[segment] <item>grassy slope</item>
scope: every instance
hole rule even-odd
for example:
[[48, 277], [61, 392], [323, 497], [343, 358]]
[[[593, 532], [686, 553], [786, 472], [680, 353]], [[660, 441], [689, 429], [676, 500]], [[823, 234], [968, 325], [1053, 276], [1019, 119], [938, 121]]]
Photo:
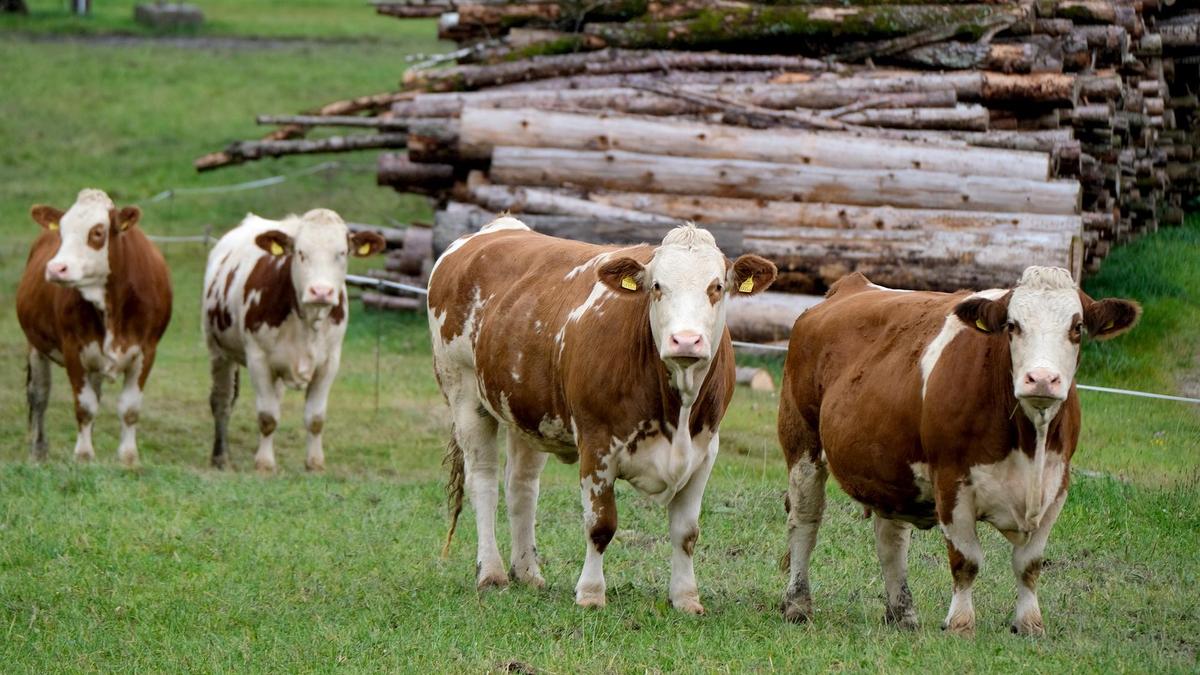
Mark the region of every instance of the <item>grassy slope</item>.
[[[816, 627], [785, 627], [774, 610], [783, 579], [774, 566], [783, 544], [782, 471], [773, 435], [775, 397], [739, 392], [724, 431], [724, 452], [710, 486], [697, 565], [711, 617], [695, 621], [676, 616], [665, 607], [668, 550], [664, 511], [622, 487], [620, 540], [608, 557], [610, 608], [581, 613], [570, 600], [582, 555], [573, 467], [552, 463], [544, 480], [541, 543], [550, 590], [540, 594], [518, 589], [477, 597], [471, 586], [473, 531], [469, 514], [449, 562], [436, 559], [442, 524], [439, 458], [446, 417], [429, 372], [428, 343], [421, 318], [355, 314], [327, 426], [328, 475], [303, 476], [300, 400], [289, 394], [279, 440], [280, 477], [208, 472], [207, 370], [198, 325], [202, 247], [168, 245], [178, 306], [148, 393], [142, 433], [143, 471], [128, 474], [113, 467], [117, 428], [110, 389], [96, 438], [101, 467], [74, 467], [68, 460], [74, 433], [67, 387], [58, 370], [49, 418], [53, 461], [43, 468], [25, 465], [23, 341], [11, 311], [0, 312], [0, 420], [0, 623], [0, 658], [7, 670], [90, 669], [324, 669], [343, 662], [362, 670], [421, 664], [481, 669], [515, 658], [550, 671], [805, 666], [878, 669], [954, 663], [971, 670], [1195, 668], [1200, 616], [1185, 592], [1198, 582], [1197, 428], [1200, 416], [1180, 406], [1085, 395], [1087, 425], [1079, 465], [1131, 475], [1142, 487], [1080, 477], [1051, 546], [1042, 597], [1051, 637], [1035, 643], [1005, 633], [1013, 590], [1000, 537], [985, 531], [989, 562], [978, 585], [980, 636], [974, 641], [948, 640], [935, 629], [949, 597], [943, 546], [932, 532], [916, 536], [911, 559], [917, 606], [927, 627], [913, 637], [884, 629], [870, 531], [836, 489], [813, 566], [819, 618]], [[297, 110], [318, 101], [388, 88], [404, 48], [344, 46], [203, 54], [154, 46], [108, 47], [0, 42], [0, 118], [22, 123], [0, 126], [0, 302], [8, 308], [33, 227], [25, 213], [33, 201], [68, 204], [79, 186], [102, 185], [125, 203], [168, 188], [236, 182], [312, 165], [314, 158], [256, 164], [200, 177], [190, 172], [189, 159], [232, 138], [252, 136], [254, 112]], [[1200, 227], [1194, 224], [1118, 251], [1092, 288], [1142, 298], [1148, 311], [1145, 329], [1085, 354], [1084, 381], [1167, 390], [1174, 369], [1195, 351], [1200, 310], [1181, 290], [1196, 287], [1186, 265], [1200, 253]], [[355, 220], [377, 222], [423, 214], [424, 205], [372, 187], [369, 162], [357, 156], [349, 167], [258, 191], [144, 204], [147, 231], [180, 234], [233, 224], [248, 209], [269, 215], [326, 204]], [[240, 470], [247, 471], [255, 435], [251, 403], [242, 398], [231, 433]], [[1142, 269], [1154, 258], [1159, 279], [1123, 270]], [[410, 50], [433, 49], [414, 38]]]

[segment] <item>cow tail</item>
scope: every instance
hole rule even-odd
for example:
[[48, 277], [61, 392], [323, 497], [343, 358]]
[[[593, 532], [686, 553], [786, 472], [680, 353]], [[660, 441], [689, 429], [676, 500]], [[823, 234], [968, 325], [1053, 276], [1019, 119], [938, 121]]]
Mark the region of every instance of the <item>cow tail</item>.
[[463, 504], [465, 473], [463, 451], [452, 433], [450, 439], [447, 444], [442, 464], [450, 470], [446, 485], [447, 506], [449, 514], [449, 527], [441, 554], [442, 559], [449, 557], [451, 542], [456, 530], [458, 519], [462, 511]]
[[29, 400], [32, 383], [32, 358], [26, 358], [26, 390], [28, 406], [27, 404], [27, 427], [32, 429], [33, 423], [33, 409], [34, 407], [31, 400]]
[[234, 369], [233, 395], [230, 404], [230, 409], [232, 409], [233, 405], [237, 402], [240, 391], [240, 370], [235, 364]]

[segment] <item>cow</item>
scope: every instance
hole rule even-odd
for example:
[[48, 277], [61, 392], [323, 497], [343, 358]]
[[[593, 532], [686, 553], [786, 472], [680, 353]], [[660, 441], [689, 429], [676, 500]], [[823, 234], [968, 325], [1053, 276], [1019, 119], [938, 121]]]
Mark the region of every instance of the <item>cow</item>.
[[1012, 544], [1011, 564], [1018, 590], [1012, 630], [1025, 636], [1045, 633], [1036, 591], [1045, 545], [1067, 497], [1070, 462], [1080, 434], [1080, 405], [1074, 381], [1083, 335], [1102, 341], [1129, 331], [1140, 318], [1140, 305], [1124, 299], [1092, 300], [1062, 268], [1028, 267], [1014, 288], [958, 293], [913, 292], [882, 288], [857, 272], [832, 284], [825, 301], [803, 314], [794, 324], [784, 371], [778, 420], [778, 434], [788, 464], [787, 523], [791, 577], [784, 593], [784, 618], [797, 623], [813, 617], [808, 565], [824, 510], [826, 477], [832, 472], [843, 490], [874, 516], [876, 548], [883, 574], [886, 600], [885, 621], [909, 629], [919, 625], [907, 584], [907, 554], [912, 528], [939, 527], [947, 546], [954, 591], [943, 629], [967, 636], [975, 631], [972, 584], [984, 559], [975, 524], [986, 520]]
[[[617, 528], [615, 480], [622, 477], [668, 510], [672, 548], [669, 598], [674, 607], [686, 613], [703, 613], [692, 562], [703, 492], [719, 448], [719, 426], [734, 389], [734, 360], [725, 318], [728, 295], [759, 293], [773, 282], [777, 271], [770, 261], [748, 254], [728, 262], [709, 232], [690, 225], [671, 230], [658, 246], [598, 246], [537, 234], [513, 217], [500, 217], [476, 233], [456, 240], [438, 260], [431, 274], [428, 305], [436, 377], [452, 413], [452, 431], [447, 450], [451, 473], [451, 523], [447, 551], [461, 506], [464, 481], [477, 517], [477, 589], [505, 585], [510, 578], [537, 588], [543, 586], [534, 533], [540, 474], [550, 454], [569, 464], [578, 461], [586, 548], [584, 565], [574, 593], [578, 606], [601, 607], [607, 603], [602, 557]], [[497, 438], [502, 434], [507, 446], [505, 491], [512, 536], [512, 566], [507, 576], [495, 536], [499, 476]]]
[[249, 213], [238, 226], [224, 235], [210, 252], [205, 274], [202, 323], [210, 356], [212, 383], [210, 402], [215, 428], [211, 462], [218, 469], [230, 465], [227, 434], [229, 416], [238, 391], [239, 366], [247, 367], [255, 393], [259, 439], [255, 460], [256, 469], [267, 474], [276, 468], [273, 439], [285, 386], [305, 390], [304, 424], [307, 431], [306, 469], [317, 472], [325, 468], [322, 435], [329, 391], [339, 369], [341, 349], [349, 314], [345, 283], [349, 256], [366, 257], [381, 252], [386, 244], [380, 235], [368, 232], [351, 233], [339, 215], [327, 209], [314, 209], [299, 217], [293, 215], [276, 222]]
[[163, 255], [138, 228], [142, 211], [135, 205], [118, 209], [104, 191], [84, 188], [67, 211], [44, 205], [33, 205], [30, 217], [43, 228], [31, 249], [17, 292], [17, 315], [28, 342], [27, 385], [32, 458], [39, 462], [49, 456], [43, 418], [49, 402], [51, 362], [64, 366], [73, 391], [78, 431], [74, 454], [78, 461], [94, 460], [92, 425], [99, 408], [103, 381], [123, 375], [123, 387], [116, 406], [122, 425], [117, 457], [124, 465], [135, 466], [139, 462], [136, 434], [146, 382], [154, 363], [158, 344], [169, 323], [173, 304], [170, 277]]

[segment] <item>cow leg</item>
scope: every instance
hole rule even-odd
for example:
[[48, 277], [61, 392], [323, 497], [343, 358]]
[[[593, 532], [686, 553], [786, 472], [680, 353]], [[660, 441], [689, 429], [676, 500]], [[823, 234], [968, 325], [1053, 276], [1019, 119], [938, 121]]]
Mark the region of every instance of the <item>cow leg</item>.
[[508, 457], [505, 469], [505, 495], [512, 539], [510, 578], [538, 588], [544, 587], [545, 582], [540, 572], [535, 533], [537, 503], [540, 489], [540, 475], [548, 459], [548, 455], [532, 447], [510, 428], [507, 433], [508, 443]]
[[812, 604], [809, 577], [809, 566], [825, 507], [825, 488], [828, 472], [825, 462], [815, 457], [813, 452], [803, 452], [790, 466], [787, 504], [788, 508], [788, 534], [789, 582], [784, 594], [783, 611], [786, 620], [795, 623], [805, 622], [812, 618]]
[[603, 554], [616, 532], [617, 526], [617, 515], [615, 493], [615, 467], [610, 468], [607, 454], [602, 456], [594, 449], [608, 445], [582, 443], [580, 449], [580, 481], [586, 543], [585, 563], [576, 586], [576, 603], [583, 607], [604, 607], [606, 603], [606, 584], [603, 571]]
[[477, 588], [481, 590], [493, 586], [501, 587], [507, 585], [507, 577], [496, 539], [495, 524], [499, 493], [499, 473], [497, 439], [497, 422], [477, 401], [463, 395], [463, 400], [456, 401], [453, 433], [463, 452], [465, 479], [470, 501], [476, 513], [477, 545]]
[[32, 348], [28, 356], [27, 373], [27, 400], [29, 411], [29, 423], [31, 434], [31, 459], [35, 461], [45, 461], [48, 456], [48, 443], [45, 433], [44, 418], [49, 400], [51, 381], [50, 362], [49, 357]]
[[715, 461], [719, 445], [718, 435], [714, 434], [710, 442], [707, 456], [703, 465], [699, 467], [683, 488], [675, 496], [668, 505], [670, 535], [672, 544], [672, 570], [669, 594], [672, 607], [689, 614], [704, 614], [704, 608], [700, 601], [693, 563], [694, 547], [699, 535], [698, 520], [705, 488]]
[[881, 565], [884, 581], [886, 597], [885, 622], [907, 629], [914, 629], [918, 627], [918, 619], [914, 610], [912, 598], [907, 582], [907, 557], [912, 530], [912, 526], [906, 522], [888, 519], [876, 514], [874, 521], [874, 526], [877, 554]]
[[138, 465], [138, 455], [136, 433], [143, 397], [143, 385], [154, 362], [154, 351], [147, 351], [133, 359], [125, 371], [122, 391], [118, 399], [118, 413], [121, 423], [121, 434], [118, 450], [118, 458], [125, 466], [132, 467]]
[[326, 364], [315, 373], [313, 379], [307, 387], [304, 418], [307, 434], [305, 468], [310, 471], [323, 471], [325, 466], [322, 438], [323, 427], [325, 422], [326, 410], [329, 393], [340, 364], [340, 354], [336, 353], [331, 355]]
[[213, 467], [223, 469], [231, 464], [228, 446], [228, 423], [237, 393], [238, 366], [236, 362], [222, 356], [214, 355], [211, 360], [212, 387], [210, 394], [210, 407], [214, 420], [214, 437], [211, 461]]
[[273, 472], [276, 467], [276, 463], [273, 444], [273, 435], [277, 427], [280, 414], [280, 408], [283, 392], [283, 381], [275, 377], [266, 363], [263, 356], [252, 357], [248, 356], [247, 363], [256, 396], [256, 404], [257, 418], [260, 435], [259, 445], [255, 455], [255, 466], [258, 471], [266, 473]]
[[74, 454], [78, 461], [91, 461], [95, 456], [92, 440], [92, 432], [93, 422], [99, 406], [103, 377], [100, 373], [86, 371], [77, 352], [64, 354], [65, 365], [74, 395], [77, 426], [78, 431]]
[[1041, 571], [1044, 551], [1051, 530], [1058, 517], [1065, 502], [1067, 494], [1065, 490], [1055, 498], [1044, 515], [1037, 530], [1022, 544], [1014, 545], [1012, 555], [1012, 567], [1017, 584], [1017, 601], [1012, 628], [1012, 632], [1024, 635], [1039, 636], [1044, 635], [1044, 627], [1036, 590], [1036, 585]]
[[953, 594], [949, 610], [942, 629], [957, 634], [967, 636], [974, 634], [975, 622], [972, 593], [973, 583], [983, 562], [983, 551], [977, 535], [973, 493], [968, 489], [955, 487], [953, 499], [942, 494], [936, 495], [940, 513], [944, 505], [953, 504], [948, 523], [944, 519], [941, 526], [946, 541], [953, 582]]

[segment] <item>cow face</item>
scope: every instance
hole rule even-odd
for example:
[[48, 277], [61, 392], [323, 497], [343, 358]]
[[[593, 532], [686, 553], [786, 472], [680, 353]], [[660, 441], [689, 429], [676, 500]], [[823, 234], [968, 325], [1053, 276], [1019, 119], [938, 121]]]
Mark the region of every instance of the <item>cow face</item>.
[[725, 328], [726, 299], [730, 293], [755, 294], [767, 288], [777, 275], [775, 266], [763, 258], [746, 254], [731, 265], [717, 247], [711, 233], [690, 225], [672, 230], [665, 238], [648, 265], [644, 266], [631, 258], [623, 257], [610, 260], [598, 270], [599, 279], [620, 294], [649, 294], [649, 326], [661, 358], [672, 368], [685, 369], [698, 364], [707, 364], [714, 354]]
[[1006, 335], [1010, 346], [1014, 394], [1028, 413], [1054, 410], [1068, 395], [1079, 360], [1083, 332], [1096, 339], [1109, 339], [1130, 330], [1140, 317], [1141, 309], [1136, 302], [1119, 299], [1093, 300], [1076, 287], [1067, 270], [1059, 268], [1028, 267], [1013, 290], [996, 300], [977, 297], [964, 301], [955, 310], [957, 317], [979, 332]]
[[318, 310], [318, 314], [329, 310], [340, 302], [340, 292], [344, 285], [349, 256], [366, 257], [382, 251], [385, 246], [384, 238], [374, 233], [350, 233], [344, 222], [337, 213], [326, 209], [315, 209], [302, 216], [293, 237], [279, 230], [269, 230], [256, 236], [256, 244], [271, 255], [291, 257], [290, 271], [298, 305]]
[[141, 213], [135, 205], [116, 210], [111, 200], [102, 190], [86, 189], [79, 193], [75, 203], [65, 212], [49, 206], [37, 205], [31, 209], [31, 217], [46, 230], [58, 231], [60, 239], [59, 248], [44, 269], [45, 279], [49, 282], [72, 288], [87, 289], [104, 288], [110, 271], [109, 252], [110, 242], [138, 223]]

